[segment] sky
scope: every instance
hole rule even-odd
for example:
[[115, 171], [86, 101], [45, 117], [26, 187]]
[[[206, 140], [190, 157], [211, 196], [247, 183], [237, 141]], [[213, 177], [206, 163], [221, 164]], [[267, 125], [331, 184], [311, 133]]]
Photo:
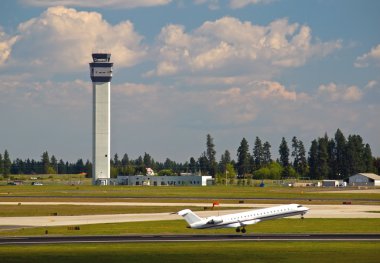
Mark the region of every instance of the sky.
[[374, 156], [380, 156], [380, 1], [334, 0], [110, 0], [1, 0], [0, 5], [0, 152], [8, 149], [11, 159], [39, 158], [45, 150], [66, 161], [75, 161], [80, 158], [92, 160], [92, 85], [89, 73], [92, 52], [110, 52], [114, 67], [111, 89], [111, 154], [128, 154], [131, 159], [148, 152], [156, 161], [163, 161], [167, 158], [179, 162], [188, 161], [190, 157], [198, 158], [206, 148], [206, 134], [213, 136], [218, 158], [227, 149], [236, 160], [236, 152], [243, 137], [247, 139], [252, 150], [256, 136], [272, 145], [272, 156], [277, 157], [280, 140], [283, 136], [290, 146], [293, 135], [303, 141], [308, 151], [311, 140], [327, 135], [333, 137], [338, 127], [347, 138], [349, 134], [359, 134], [371, 147]]

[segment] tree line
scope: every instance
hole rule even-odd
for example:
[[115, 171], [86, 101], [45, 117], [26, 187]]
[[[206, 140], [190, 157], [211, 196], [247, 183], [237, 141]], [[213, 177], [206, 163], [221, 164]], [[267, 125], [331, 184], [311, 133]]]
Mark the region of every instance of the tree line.
[[0, 153], [0, 174], [7, 178], [9, 175], [24, 174], [32, 175], [33, 174], [74, 174], [85, 173], [91, 175], [92, 164], [88, 160], [85, 164], [82, 159], [77, 159], [79, 160], [75, 163], [64, 162], [61, 158], [59, 162], [53, 154], [50, 158], [47, 151], [43, 152], [40, 160], [29, 159], [23, 160], [17, 158], [12, 162], [10, 159], [9, 154], [7, 150], [5, 150], [3, 155]]
[[[271, 144], [256, 137], [251, 149], [249, 143], [244, 137], [236, 151], [236, 161], [231, 157], [231, 153], [227, 149], [222, 153], [218, 162], [216, 158], [216, 148], [214, 140], [209, 133], [206, 137], [206, 150], [202, 152], [198, 158], [192, 157], [184, 163], [178, 163], [168, 158], [163, 162], [157, 162], [147, 153], [135, 159], [130, 159], [127, 153], [123, 154], [121, 160], [116, 152], [111, 161], [111, 176], [145, 174], [147, 168], [151, 168], [160, 175], [173, 175], [184, 173], [210, 175], [220, 181], [228, 178], [232, 180], [236, 178], [271, 179], [292, 178], [327, 179], [341, 179], [346, 178], [358, 172], [369, 172], [380, 173], [380, 158], [372, 156], [370, 145], [364, 143], [360, 135], [350, 135], [346, 138], [339, 128], [333, 137], [329, 138], [327, 134], [322, 137], [313, 140], [307, 152], [303, 142], [295, 136], [291, 140], [290, 145], [283, 136], [278, 150], [279, 156], [275, 161], [272, 157]], [[28, 159], [24, 161], [18, 158], [12, 162], [6, 149], [4, 154], [0, 156], [0, 174], [6, 177], [11, 174], [64, 174], [85, 173], [91, 178], [92, 165], [89, 159], [85, 162], [81, 159], [74, 163], [65, 162], [61, 158], [59, 162], [53, 154], [50, 158], [47, 151], [43, 153], [38, 161]]]
[[[232, 160], [228, 151], [223, 154], [218, 164], [215, 159], [215, 150], [212, 137], [207, 134], [206, 151], [198, 158], [198, 163], [202, 167], [207, 167], [206, 173], [220, 178], [227, 177], [234, 177], [236, 172], [238, 178], [271, 179], [291, 178], [326, 179], [343, 179], [360, 172], [367, 172], [380, 173], [380, 158], [373, 158], [370, 145], [365, 143], [360, 135], [350, 135], [346, 138], [339, 128], [333, 138], [329, 138], [327, 134], [312, 141], [308, 153], [305, 148], [304, 143], [295, 136], [291, 140], [290, 146], [283, 136], [278, 150], [279, 158], [275, 160], [272, 159], [271, 146], [269, 142], [264, 142], [258, 137], [255, 138], [253, 149], [250, 149], [248, 141], [243, 138], [237, 150], [237, 161]], [[231, 172], [231, 165], [233, 169]]]

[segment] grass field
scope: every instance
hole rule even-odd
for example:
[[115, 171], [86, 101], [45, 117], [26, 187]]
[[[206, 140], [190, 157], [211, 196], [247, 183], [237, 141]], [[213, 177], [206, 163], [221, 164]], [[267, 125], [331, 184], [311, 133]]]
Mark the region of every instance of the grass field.
[[[13, 217], [36, 216], [49, 216], [54, 215], [63, 216], [86, 215], [116, 214], [146, 213], [159, 213], [168, 212], [166, 213], [176, 212], [186, 208], [188, 208], [194, 211], [198, 211], [205, 210], [201, 207], [191, 206], [120, 206], [102, 206], [98, 205], [94, 206], [78, 205], [0, 205], [0, 217]], [[227, 207], [223, 207], [223, 209], [232, 209]]]
[[[20, 236], [45, 235], [46, 229], [49, 235], [117, 235], [140, 234], [235, 234], [235, 229], [199, 230], [186, 228], [186, 222], [182, 220], [174, 220], [172, 221], [158, 221], [140, 222], [120, 223], [85, 225], [80, 226], [80, 230], [69, 230], [67, 226], [55, 227], [24, 228], [11, 230], [0, 230], [0, 236]], [[252, 226], [247, 227], [248, 233], [380, 233], [380, 219], [307, 219], [303, 220], [297, 219], [279, 219], [261, 222]]]
[[380, 193], [343, 193], [329, 193], [329, 189], [305, 188], [294, 188], [278, 186], [265, 187], [221, 186], [195, 187], [184, 186], [178, 187], [172, 187], [168, 186], [162, 187], [147, 187], [125, 186], [90, 186], [82, 185], [78, 186], [58, 185], [46, 185], [40, 186], [22, 185], [20, 186], [0, 186], [0, 201], [4, 197], [33, 196], [58, 197], [99, 197], [97, 198], [106, 197], [133, 198], [137, 197], [154, 198], [201, 198], [212, 199], [231, 198], [235, 199], [254, 198], [274, 198], [297, 199], [304, 199], [308, 200], [319, 199], [324, 200], [328, 199], [341, 200], [375, 200], [380, 201]]
[[86, 262], [96, 263], [101, 262], [111, 263], [116, 262], [184, 262], [216, 262], [220, 263], [229, 262], [306, 262], [311, 263], [316, 262], [321, 263], [334, 262], [359, 262], [363, 263], [378, 262], [380, 254], [379, 242], [226, 242], [216, 243], [212, 242], [180, 243], [153, 243], [93, 244], [74, 244], [14, 246], [0, 246], [0, 257], [2, 263], [15, 262], [52, 262], [56, 263], [65, 262], [81, 263]]
[[[13, 246], [9, 245], [0, 246], [0, 262], [43, 262], [92, 262], [155, 262], [273, 262], [378, 262], [380, 254], [379, 242], [272, 242], [260, 241], [258, 242], [207, 242], [189, 243], [185, 242], [155, 243], [73, 244]], [[380, 194], [354, 193], [329, 193], [329, 191], [315, 192], [322, 189], [308, 188], [293, 188], [274, 186], [261, 188], [255, 187], [222, 186], [202, 187], [139, 187], [111, 186], [103, 187], [82, 185], [78, 186], [59, 185], [39, 186], [21, 185], [23, 186], [0, 186], [0, 201], [78, 201], [83, 202], [140, 201], [179, 202], [192, 201], [209, 203], [213, 200], [231, 198], [231, 200], [223, 200], [224, 203], [235, 203], [243, 200], [247, 203], [261, 202], [256, 199], [250, 201], [249, 198], [282, 198], [299, 203], [341, 203], [343, 199], [355, 203], [368, 203], [379, 204]], [[234, 229], [206, 230], [202, 231], [186, 228], [186, 222], [181, 219], [171, 221], [160, 221], [87, 225], [80, 226], [80, 230], [71, 230], [67, 227], [51, 227], [10, 229], [0, 229], [0, 236], [61, 235], [117, 235], [140, 234], [235, 234]], [[248, 233], [380, 233], [380, 219], [310, 219], [303, 220], [297, 219], [281, 219], [262, 222], [247, 228]], [[105, 213], [121, 213], [166, 212], [183, 208], [181, 207], [122, 207], [56, 206], [18, 206], [0, 206], [0, 216], [21, 215], [42, 215], [55, 213], [59, 215], [82, 214], [99, 214], [99, 210]], [[283, 202], [278, 200], [265, 200], [266, 203]], [[192, 207], [193, 210], [203, 209]]]

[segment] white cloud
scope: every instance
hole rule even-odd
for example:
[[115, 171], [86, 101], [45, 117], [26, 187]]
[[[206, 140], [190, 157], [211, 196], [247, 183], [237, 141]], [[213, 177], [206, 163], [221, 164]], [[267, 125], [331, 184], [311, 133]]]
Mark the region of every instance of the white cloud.
[[[222, 3], [225, 2], [229, 2], [228, 6], [233, 9], [238, 9], [243, 8], [248, 5], [267, 4], [272, 2], [276, 0], [233, 0], [225, 1], [223, 0]], [[210, 10], [216, 10], [220, 8], [220, 1], [218, 0], [193, 0], [194, 3], [199, 5], [202, 4], [207, 4]]]
[[208, 8], [211, 10], [218, 10], [220, 7], [219, 0], [193, 0], [195, 4], [199, 5], [202, 4], [208, 4]]
[[0, 29], [0, 66], [4, 64], [7, 61], [11, 54], [12, 48], [12, 47], [16, 42], [18, 37], [16, 36], [12, 36], [14, 37], [9, 36], [3, 32], [1, 26]]
[[380, 66], [380, 44], [375, 47], [372, 48], [370, 52], [364, 54], [358, 57], [357, 58], [354, 64], [355, 67], [362, 68], [370, 66], [371, 64], [372, 63], [378, 66]]
[[374, 80], [370, 80], [372, 81], [369, 81], [365, 87], [366, 90], [368, 90], [372, 89], [378, 85], [378, 82]]
[[171, 0], [90, 0], [92, 1], [86, 0], [23, 0], [24, 3], [28, 5], [37, 6], [49, 7], [56, 6], [62, 6], [83, 7], [87, 7], [108, 8], [127, 8], [148, 7], [164, 5], [170, 4]]
[[43, 72], [60, 72], [75, 71], [79, 69], [84, 69], [91, 59], [91, 52], [96, 51], [108, 51], [114, 54], [110, 59], [116, 63], [120, 67], [127, 67], [132, 66], [140, 62], [146, 54], [146, 48], [141, 45], [143, 37], [134, 31], [134, 25], [129, 21], [125, 21], [115, 25], [111, 25], [105, 21], [99, 13], [78, 11], [60, 6], [49, 8], [43, 13], [39, 17], [31, 19], [19, 25], [18, 29], [19, 33], [17, 44], [15, 43], [13, 59], [21, 65], [33, 66]]
[[0, 89], [2, 96], [0, 96], [0, 101], [2, 104], [18, 108], [25, 110], [25, 107], [32, 112], [36, 108], [45, 108], [46, 110], [50, 107], [57, 108], [61, 108], [70, 111], [78, 111], [90, 107], [91, 99], [91, 83], [86, 81], [78, 80], [58, 82], [59, 81], [36, 81], [34, 76], [30, 74], [23, 74], [21, 75], [0, 76], [0, 80], [2, 84]]
[[272, 2], [275, 0], [230, 0], [230, 7], [234, 9], [237, 9], [242, 8], [248, 5], [253, 4], [267, 4]]
[[149, 73], [152, 75], [169, 75], [183, 71], [194, 72], [209, 72], [238, 70], [242, 73], [250, 74], [255, 71], [259, 76], [265, 72], [275, 72], [281, 68], [298, 67], [306, 63], [309, 58], [328, 55], [341, 46], [340, 41], [324, 42], [312, 41], [311, 29], [307, 26], [301, 26], [297, 23], [289, 24], [286, 19], [275, 20], [267, 26], [254, 25], [250, 22], [244, 22], [232, 17], [224, 17], [215, 21], [208, 21], [192, 32], [187, 33], [182, 25], [169, 25], [163, 28], [157, 40], [156, 51], [158, 59], [158, 67]]
[[334, 83], [330, 83], [328, 84], [319, 86], [318, 91], [318, 95], [328, 101], [336, 102], [337, 101], [344, 101], [348, 102], [359, 101], [363, 97], [363, 93], [358, 87], [353, 85], [351, 86], [338, 86], [338, 85]]
[[236, 87], [232, 87], [225, 89], [216, 89], [200, 91], [194, 91], [184, 97], [189, 100], [191, 105], [198, 105], [197, 108], [204, 109], [198, 119], [203, 120], [205, 125], [244, 125], [252, 123], [257, 119], [259, 115], [265, 115], [269, 110], [276, 111], [285, 105], [294, 104], [302, 104], [307, 98], [306, 94], [302, 93], [297, 94], [295, 91], [290, 91], [284, 86], [277, 82], [271, 81], [259, 81]]

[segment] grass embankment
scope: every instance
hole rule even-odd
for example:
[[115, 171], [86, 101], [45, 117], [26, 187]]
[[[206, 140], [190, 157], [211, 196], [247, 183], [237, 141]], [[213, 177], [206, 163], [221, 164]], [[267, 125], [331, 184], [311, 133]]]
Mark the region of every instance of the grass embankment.
[[224, 242], [220, 243], [210, 242], [186, 243], [171, 242], [173, 243], [155, 243], [91, 244], [71, 244], [49, 245], [17, 246], [0, 246], [1, 263], [16, 262], [52, 262], [56, 263], [65, 262], [71, 262], [75, 263], [90, 262], [94, 263], [101, 262], [156, 262], [216, 262], [220, 263], [227, 262], [307, 262], [311, 263], [316, 262], [320, 263], [329, 262], [360, 262], [364, 263], [377, 262], [380, 255], [379, 242], [264, 242]]
[[[0, 236], [28, 236], [45, 235], [47, 229], [49, 235], [117, 235], [140, 234], [235, 234], [235, 229], [199, 230], [186, 228], [186, 222], [182, 220], [174, 220], [170, 221], [157, 221], [141, 222], [119, 223], [84, 225], [80, 226], [80, 230], [69, 230], [68, 226], [54, 227], [49, 227], [27, 228], [0, 231]], [[248, 233], [380, 233], [380, 219], [306, 219], [303, 220], [299, 219], [282, 219], [266, 221], [247, 227]]]
[[322, 190], [315, 188], [294, 188], [278, 186], [263, 187], [239, 186], [219, 186], [197, 187], [184, 186], [178, 187], [167, 186], [163, 187], [120, 186], [90, 186], [82, 185], [78, 186], [56, 185], [48, 185], [38, 186], [23, 185], [19, 186], [0, 186], [0, 201], [2, 196], [7, 197], [29, 196], [60, 197], [79, 197], [104, 198], [108, 197], [129, 198], [143, 197], [148, 198], [193, 198], [216, 199], [230, 198], [234, 199], [255, 198], [265, 198], [302, 199], [307, 200], [320, 199], [324, 200], [328, 199], [337, 200], [376, 200], [380, 201], [380, 193], [343, 193], [330, 193], [325, 189], [321, 192], [315, 192]]

